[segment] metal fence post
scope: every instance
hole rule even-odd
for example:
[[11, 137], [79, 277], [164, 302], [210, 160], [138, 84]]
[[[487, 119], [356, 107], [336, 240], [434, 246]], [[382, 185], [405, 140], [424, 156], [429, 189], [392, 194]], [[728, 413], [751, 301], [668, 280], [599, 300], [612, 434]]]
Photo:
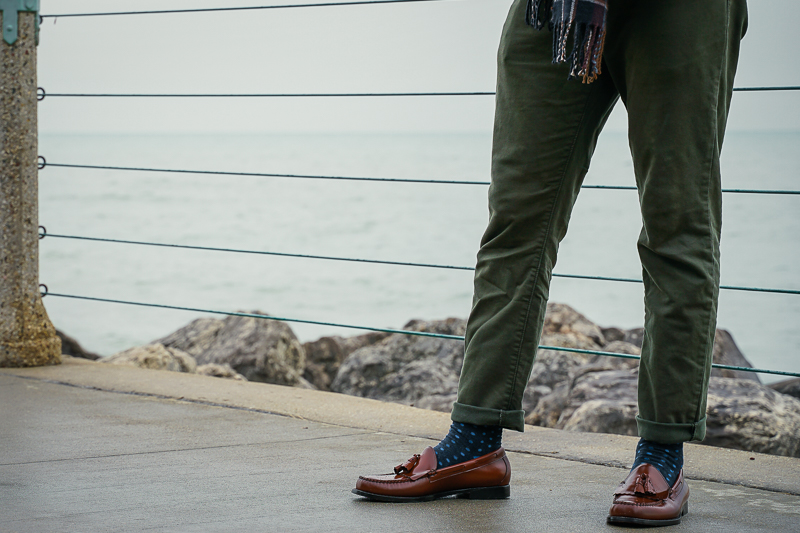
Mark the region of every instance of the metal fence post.
[[0, 43], [0, 205], [0, 367], [34, 366], [61, 363], [61, 343], [43, 305], [39, 290], [38, 244], [37, 119], [36, 45], [38, 29], [38, 0], [0, 0], [3, 39]]

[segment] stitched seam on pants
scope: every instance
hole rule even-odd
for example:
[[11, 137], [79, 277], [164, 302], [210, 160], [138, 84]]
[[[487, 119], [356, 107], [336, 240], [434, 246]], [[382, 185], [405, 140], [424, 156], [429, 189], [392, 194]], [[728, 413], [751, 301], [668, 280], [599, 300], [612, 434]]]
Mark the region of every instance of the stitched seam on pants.
[[[578, 138], [587, 115], [587, 110], [591, 101], [591, 96], [594, 92], [597, 86], [593, 86], [587, 95], [585, 106], [577, 126], [576, 130], [559, 182], [558, 189], [555, 194], [553, 200], [550, 210], [550, 214], [544, 235], [544, 239], [538, 262], [532, 278], [532, 285], [526, 310], [525, 318], [522, 325], [522, 329], [516, 354], [516, 361], [514, 371], [512, 375], [511, 389], [508, 397], [508, 401], [506, 410], [511, 410], [513, 406], [511, 404], [518, 381], [520, 363], [522, 351], [529, 321], [531, 308], [537, 284], [537, 280], [541, 271], [543, 260], [546, 252], [547, 242], [552, 232], [553, 219], [558, 199], [562, 193], [565, 179], [569, 165], [573, 158]], [[535, 346], [533, 350], [538, 350]]]
[[[713, 260], [714, 240], [714, 232], [712, 226], [712, 219], [710, 201], [710, 190], [713, 177], [714, 167], [713, 160], [718, 149], [719, 133], [718, 119], [719, 113], [719, 99], [722, 78], [725, 68], [730, 37], [730, 0], [726, 4], [726, 20], [724, 45], [716, 87], [714, 102], [715, 115], [716, 121], [714, 125], [714, 141], [711, 146], [711, 153], [709, 158], [710, 166], [707, 177], [706, 186], [706, 209], [709, 231], [709, 248], [712, 252]], [[704, 413], [701, 413], [703, 402], [703, 385], [707, 380], [710, 368], [710, 363], [709, 359], [713, 357], [713, 339], [711, 343], [711, 351], [708, 350], [709, 339], [715, 338], [715, 322], [711, 318], [712, 313], [709, 309], [704, 348], [703, 370], [700, 376], [701, 380], [699, 386], [700, 391], [698, 395], [696, 413], [694, 418], [693, 437], [696, 436], [698, 422]], [[719, 275], [715, 266], [714, 283], [718, 285]], [[714, 289], [714, 293], [718, 293], [718, 289]]]

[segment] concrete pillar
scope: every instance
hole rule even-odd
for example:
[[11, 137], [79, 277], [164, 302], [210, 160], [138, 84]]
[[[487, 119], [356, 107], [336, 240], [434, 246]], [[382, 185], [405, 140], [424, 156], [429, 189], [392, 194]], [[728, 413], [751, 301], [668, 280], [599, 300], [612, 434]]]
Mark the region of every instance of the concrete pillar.
[[61, 363], [61, 343], [43, 305], [40, 294], [38, 261], [37, 100], [35, 21], [39, 14], [21, 11], [18, 15], [18, 39], [10, 45], [0, 38], [0, 302], [0, 367], [36, 366]]

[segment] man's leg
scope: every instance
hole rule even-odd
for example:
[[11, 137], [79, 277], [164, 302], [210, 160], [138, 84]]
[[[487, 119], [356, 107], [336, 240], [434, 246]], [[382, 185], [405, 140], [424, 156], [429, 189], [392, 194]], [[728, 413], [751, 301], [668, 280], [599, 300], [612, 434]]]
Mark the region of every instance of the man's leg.
[[569, 78], [567, 65], [552, 65], [552, 32], [535, 30], [525, 23], [526, 0], [515, 0], [505, 25], [498, 55], [498, 88], [493, 150], [492, 183], [489, 192], [490, 222], [482, 241], [475, 277], [475, 295], [466, 333], [466, 352], [450, 434], [434, 449], [429, 448], [395, 469], [395, 475], [360, 477], [354, 492], [379, 501], [421, 501], [453, 494], [474, 498], [501, 498], [509, 495], [510, 466], [500, 443], [502, 428], [524, 430], [521, 400], [534, 360], [541, 331], [551, 275], [559, 242], [565, 235], [570, 214], [588, 166], [599, 133], [618, 95], [610, 79], [602, 77], [588, 86]]
[[641, 437], [666, 444], [704, 439], [706, 398], [715, 328], [719, 279], [719, 247], [721, 224], [721, 191], [719, 159], [738, 55], [739, 43], [746, 26], [745, 0], [680, 0], [648, 2], [628, 1], [610, 6], [625, 8], [627, 16], [609, 29], [606, 56], [608, 72], [618, 86], [629, 115], [629, 136], [642, 212], [643, 226], [638, 245], [645, 284], [645, 330], [640, 367], [638, 424]]
[[617, 91], [607, 75], [588, 85], [576, 80], [568, 81], [568, 66], [552, 64], [552, 32], [534, 30], [525, 21], [526, 0], [515, 0], [505, 26], [498, 55], [498, 75], [491, 183], [489, 191], [490, 221], [481, 243], [475, 276], [473, 305], [467, 326], [465, 357], [452, 419], [456, 422], [496, 426], [522, 431], [525, 425], [521, 402], [534, 360], [543, 323], [551, 276], [559, 243], [565, 235], [572, 208], [589, 165], [598, 135], [617, 98]]
[[[608, 520], [613, 523], [648, 525], [677, 524], [687, 508], [688, 490], [682, 476], [682, 442], [704, 439], [706, 400], [715, 328], [719, 279], [719, 245], [721, 225], [721, 191], [719, 158], [740, 44], [746, 25], [745, 0], [681, 0], [644, 2], [621, 0], [610, 6], [627, 11], [625, 18], [616, 18], [609, 28], [606, 55], [608, 72], [618, 87], [629, 114], [629, 137], [644, 223], [638, 243], [645, 287], [645, 332], [639, 376], [639, 433], [641, 438], [632, 472], [617, 492]], [[654, 493], [671, 490], [658, 507], [651, 498], [640, 496], [646, 486]]]

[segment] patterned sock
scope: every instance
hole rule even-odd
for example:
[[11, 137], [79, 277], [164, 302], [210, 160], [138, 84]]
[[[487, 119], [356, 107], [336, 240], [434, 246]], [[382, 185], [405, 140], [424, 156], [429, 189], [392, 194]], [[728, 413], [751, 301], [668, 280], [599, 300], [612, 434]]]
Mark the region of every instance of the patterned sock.
[[466, 423], [453, 422], [447, 435], [434, 449], [436, 453], [438, 468], [442, 468], [454, 465], [483, 456], [500, 448], [502, 436], [502, 427], [494, 426], [475, 425]]
[[632, 468], [634, 469], [641, 464], [647, 463], [657, 468], [664, 477], [670, 487], [674, 484], [683, 465], [683, 443], [667, 445], [661, 444], [643, 439], [640, 440], [637, 446], [635, 460]]

